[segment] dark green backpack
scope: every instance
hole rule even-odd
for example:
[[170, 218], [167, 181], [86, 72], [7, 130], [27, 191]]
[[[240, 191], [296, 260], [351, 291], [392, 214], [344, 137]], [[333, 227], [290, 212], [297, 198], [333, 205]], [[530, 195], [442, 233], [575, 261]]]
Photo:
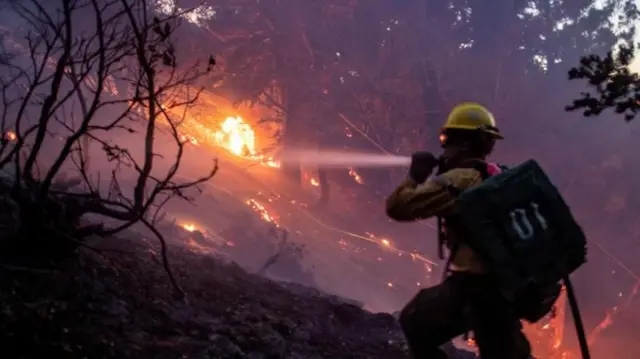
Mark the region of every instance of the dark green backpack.
[[487, 178], [483, 183], [473, 188], [463, 191], [459, 194], [456, 214], [446, 220], [457, 222], [456, 228], [463, 232], [457, 235], [482, 258], [489, 270], [499, 281], [503, 287], [517, 291], [522, 291], [528, 288], [560, 282], [586, 262], [586, 236], [573, 217], [569, 208], [554, 185], [536, 161], [530, 160]]

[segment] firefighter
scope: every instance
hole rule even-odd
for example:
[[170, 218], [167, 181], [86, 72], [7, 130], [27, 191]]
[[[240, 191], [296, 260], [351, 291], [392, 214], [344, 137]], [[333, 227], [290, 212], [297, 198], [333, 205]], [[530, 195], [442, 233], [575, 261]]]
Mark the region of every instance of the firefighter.
[[[440, 347], [454, 338], [472, 330], [482, 359], [528, 359], [531, 354], [531, 347], [523, 332], [519, 318], [512, 303], [488, 273], [480, 258], [461, 241], [456, 241], [456, 228], [447, 228], [446, 217], [455, 212], [456, 190], [464, 190], [480, 184], [486, 174], [474, 166], [466, 166], [465, 163], [483, 163], [490, 174], [499, 168], [486, 162], [497, 140], [503, 139], [492, 114], [484, 107], [476, 103], [463, 103], [452, 110], [441, 130], [441, 142], [444, 153], [438, 158], [428, 152], [420, 152], [413, 154], [408, 178], [387, 198], [386, 211], [388, 216], [397, 221], [411, 221], [437, 217], [444, 218], [443, 231], [444, 242], [451, 252], [449, 274], [441, 284], [421, 290], [401, 311], [399, 320], [414, 359], [438, 359], [447, 357]], [[437, 167], [439, 172], [436, 176], [430, 177]]]

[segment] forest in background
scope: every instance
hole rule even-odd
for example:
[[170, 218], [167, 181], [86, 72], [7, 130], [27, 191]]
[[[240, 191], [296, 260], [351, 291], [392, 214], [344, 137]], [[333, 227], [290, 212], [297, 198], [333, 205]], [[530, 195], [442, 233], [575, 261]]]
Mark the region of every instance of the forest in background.
[[[508, 140], [500, 143], [495, 155], [497, 160], [514, 164], [528, 158], [537, 158], [552, 175], [591, 239], [591, 263], [577, 279], [585, 295], [584, 311], [604, 319], [596, 331], [606, 327], [617, 309], [602, 313], [602, 302], [617, 302], [627, 307], [638, 289], [639, 228], [633, 204], [639, 199], [635, 152], [637, 130], [606, 111], [600, 118], [584, 118], [581, 113], [564, 111], [584, 88], [585, 83], [568, 80], [568, 72], [585, 54], [604, 54], [619, 44], [633, 44], [638, 13], [634, 1], [497, 1], [490, 4], [466, 1], [336, 1], [317, 2], [275, 1], [219, 1], [209, 6], [210, 19], [198, 19], [198, 26], [188, 27], [190, 41], [182, 44], [190, 55], [209, 50], [219, 57], [219, 69], [205, 85], [237, 103], [256, 103], [273, 108], [277, 115], [267, 120], [280, 122], [285, 130], [277, 136], [284, 149], [316, 146], [320, 149], [344, 148], [405, 155], [416, 150], [437, 148], [438, 129], [450, 108], [461, 101], [478, 101], [491, 108]], [[359, 169], [369, 194], [377, 198], [388, 192], [405, 173]], [[319, 170], [324, 196], [331, 197], [331, 182], [353, 187], [353, 181], [343, 172]], [[296, 180], [299, 176], [297, 165], [286, 169]], [[620, 334], [632, 330], [633, 326], [622, 325]], [[590, 287], [596, 277], [600, 288]]]
[[[585, 54], [603, 54], [621, 43], [633, 43], [637, 10], [633, 1], [545, 1], [497, 2], [479, 5], [469, 1], [332, 1], [320, 2], [287, 0], [221, 1], [209, 5], [186, 0], [177, 3], [183, 10], [196, 5], [198, 10], [184, 14], [180, 25], [168, 28], [177, 40], [167, 51], [155, 49], [166, 46], [163, 31], [151, 26], [144, 31], [159, 33], [152, 51], [144, 57], [166, 66], [172, 86], [200, 85], [204, 94], [214, 94], [241, 106], [269, 108], [270, 114], [250, 122], [275, 128], [274, 140], [280, 151], [290, 148], [344, 149], [406, 155], [418, 149], [437, 149], [437, 131], [450, 108], [461, 101], [476, 100], [490, 107], [507, 138], [495, 154], [500, 162], [515, 163], [530, 157], [538, 159], [552, 175], [586, 229], [592, 243], [591, 262], [577, 277], [591, 328], [602, 329], [619, 310], [618, 305], [603, 312], [603, 303], [620, 303], [620, 308], [628, 307], [638, 288], [636, 256], [640, 253], [637, 237], [640, 232], [632, 205], [638, 201], [637, 178], [634, 168], [634, 128], [609, 118], [585, 119], [580, 113], [567, 113], [564, 108], [585, 88], [583, 83], [568, 80], [568, 72]], [[341, 206], [348, 197], [350, 218], [365, 222], [381, 219], [383, 214], [370, 211], [404, 174], [403, 170], [387, 171], [356, 169], [365, 181], [359, 186], [348, 171], [318, 169], [321, 207]], [[105, 210], [109, 198], [102, 199], [97, 213], [115, 216], [127, 225], [147, 218], [150, 208], [156, 208], [158, 199], [189, 196], [180, 191], [191, 183], [176, 184], [171, 165], [166, 181], [153, 177], [146, 166], [140, 166], [135, 201], [124, 210]], [[183, 62], [209, 58], [216, 65], [189, 79]], [[133, 105], [145, 103], [123, 80], [114, 85]], [[164, 104], [158, 103], [148, 108], [149, 123], [166, 116]], [[615, 326], [616, 332], [631, 332], [636, 311], [626, 309], [625, 324]], [[290, 180], [302, 184], [301, 166], [284, 165]], [[406, 230], [405, 244], [422, 240], [424, 228]], [[69, 138], [70, 159], [84, 134], [82, 127]], [[37, 150], [24, 169], [28, 183], [37, 169]], [[176, 126], [168, 129], [181, 152], [184, 143]], [[153, 84], [142, 81], [140, 89], [154, 96], [161, 94]], [[175, 10], [169, 0], [152, 1], [158, 10]], [[46, 175], [44, 189], [49, 190], [56, 170]], [[141, 79], [155, 79], [155, 73], [142, 71]], [[47, 125], [37, 130], [37, 138], [46, 137]], [[144, 195], [145, 184], [155, 184], [155, 189]], [[20, 157], [11, 155], [5, 159], [20, 163]], [[190, 184], [210, 179], [216, 168], [208, 175]], [[127, 116], [140, 111], [130, 105]], [[62, 75], [66, 70], [61, 67], [54, 70]], [[589, 287], [596, 279], [600, 287]], [[106, 146], [107, 152], [117, 150], [123, 150]], [[22, 145], [21, 134], [18, 130], [18, 143]]]

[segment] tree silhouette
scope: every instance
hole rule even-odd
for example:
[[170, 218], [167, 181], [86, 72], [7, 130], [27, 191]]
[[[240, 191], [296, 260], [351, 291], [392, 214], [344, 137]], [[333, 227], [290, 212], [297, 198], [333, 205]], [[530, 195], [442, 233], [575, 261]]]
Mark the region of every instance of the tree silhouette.
[[610, 51], [603, 57], [596, 55], [583, 56], [580, 60], [580, 65], [569, 70], [569, 80], [586, 80], [591, 91], [581, 93], [581, 97], [573, 101], [571, 105], [566, 107], [567, 112], [582, 110], [585, 117], [600, 115], [604, 110], [613, 109], [616, 114], [623, 114], [626, 121], [630, 121], [634, 119], [640, 109], [640, 76], [628, 69], [634, 57], [635, 50], [634, 46], [620, 45], [616, 52]]
[[[195, 102], [201, 89], [194, 87], [195, 82], [213, 66], [214, 61], [179, 66], [172, 35], [183, 12], [156, 17], [145, 0], [55, 0], [10, 0], [8, 10], [24, 25], [15, 27], [9, 44], [0, 50], [0, 95], [1, 107], [0, 130], [11, 135], [5, 136], [0, 144], [0, 168], [13, 174], [11, 196], [20, 207], [24, 220], [16, 236], [17, 247], [35, 250], [43, 255], [68, 254], [88, 235], [112, 235], [140, 222], [159, 238], [163, 247], [163, 261], [175, 286], [179, 290], [169, 270], [164, 237], [154, 228], [154, 216], [172, 197], [190, 200], [185, 191], [211, 178], [217, 170], [217, 164], [201, 178], [179, 183], [176, 177], [183, 157], [185, 140], [180, 137], [179, 128], [190, 105]], [[96, 170], [88, 170], [87, 161], [88, 141], [97, 144], [112, 167], [106, 179]], [[139, 154], [116, 139], [127, 134], [137, 134], [143, 150]], [[165, 172], [158, 168], [162, 155], [173, 145], [174, 151]], [[75, 173], [74, 185], [55, 185], [65, 171]], [[97, 225], [81, 220], [86, 214], [108, 219]], [[128, 175], [133, 181], [133, 190], [129, 191], [119, 183]], [[163, 133], [171, 139], [160, 146], [157, 140]], [[58, 234], [59, 242], [50, 240], [51, 233]]]

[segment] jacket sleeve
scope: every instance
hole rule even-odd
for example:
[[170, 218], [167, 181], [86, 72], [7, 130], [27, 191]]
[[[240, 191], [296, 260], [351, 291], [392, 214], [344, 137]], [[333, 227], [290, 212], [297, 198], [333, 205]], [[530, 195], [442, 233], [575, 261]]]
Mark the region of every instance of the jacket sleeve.
[[400, 185], [388, 198], [386, 202], [386, 212], [389, 217], [397, 221], [409, 221], [425, 219], [435, 216], [444, 216], [450, 214], [455, 203], [456, 197], [456, 193], [451, 190], [450, 186], [463, 190], [474, 186], [482, 182], [482, 177], [480, 173], [473, 169], [465, 168], [451, 170], [434, 178], [430, 178], [424, 184], [419, 184], [411, 180], [407, 180]]

